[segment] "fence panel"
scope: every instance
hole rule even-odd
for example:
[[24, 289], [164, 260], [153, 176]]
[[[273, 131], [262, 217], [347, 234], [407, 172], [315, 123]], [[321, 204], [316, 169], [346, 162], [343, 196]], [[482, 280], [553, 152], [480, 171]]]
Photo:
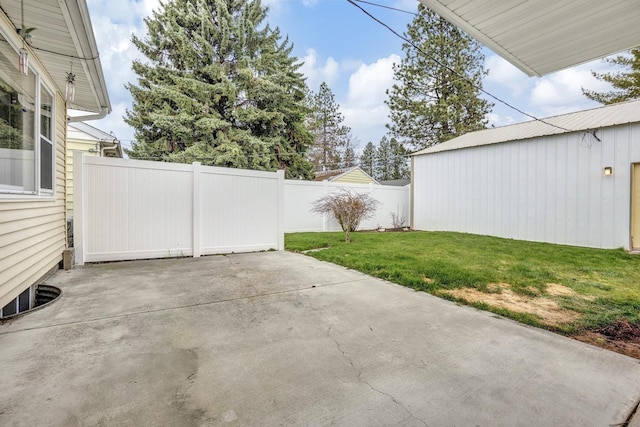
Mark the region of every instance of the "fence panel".
[[83, 156], [80, 151], [74, 154], [76, 194], [75, 207], [74, 241], [77, 263], [184, 256], [277, 249], [284, 250], [284, 232], [307, 231], [340, 231], [340, 226], [333, 217], [311, 214], [312, 203], [326, 194], [345, 188], [361, 193], [368, 193], [381, 203], [373, 217], [361, 224], [360, 229], [371, 229], [392, 226], [391, 212], [408, 217], [410, 194], [409, 188], [372, 185], [284, 180], [284, 171], [264, 172], [201, 166], [198, 162], [191, 165]]
[[341, 231], [340, 227], [335, 218], [312, 214], [311, 210], [314, 201], [331, 192], [339, 191], [343, 188], [349, 189], [358, 193], [367, 193], [380, 202], [379, 206], [374, 215], [360, 225], [360, 229], [375, 229], [379, 227], [389, 228], [393, 226], [391, 213], [406, 217], [405, 226], [410, 225], [410, 188], [367, 184], [334, 183], [329, 181], [315, 182], [292, 180], [285, 180], [285, 232], [322, 231]]
[[283, 172], [259, 172], [201, 166], [198, 162], [191, 165], [83, 156], [78, 152], [73, 163], [78, 165], [75, 182], [76, 188], [75, 242], [77, 263], [184, 256], [276, 249], [282, 250], [284, 246], [282, 210], [282, 192]]
[[279, 237], [279, 204], [277, 199], [280, 183], [279, 174], [269, 172], [241, 171], [219, 168], [206, 168], [201, 177], [202, 193], [201, 210], [201, 240], [202, 254], [227, 253], [232, 252], [265, 250], [278, 247]]

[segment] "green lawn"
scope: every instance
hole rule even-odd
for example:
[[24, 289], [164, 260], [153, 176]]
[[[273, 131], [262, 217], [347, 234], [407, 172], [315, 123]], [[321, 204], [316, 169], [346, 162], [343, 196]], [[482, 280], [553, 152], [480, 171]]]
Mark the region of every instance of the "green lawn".
[[[306, 253], [310, 256], [350, 268], [418, 290], [474, 305], [524, 322], [570, 334], [624, 320], [640, 326], [640, 256], [627, 254], [624, 250], [602, 250], [513, 240], [484, 236], [447, 232], [407, 232], [393, 233], [360, 232], [352, 234], [352, 243], [344, 244], [344, 233], [295, 233], [285, 235], [285, 246], [290, 251], [303, 251], [318, 248], [327, 248]], [[467, 292], [499, 298], [508, 294], [532, 302], [551, 300], [563, 312], [572, 314], [567, 322], [553, 322], [544, 314], [511, 309], [491, 302], [473, 301], [456, 292]], [[551, 292], [553, 285], [548, 284], [556, 284], [568, 292], [561, 294]]]

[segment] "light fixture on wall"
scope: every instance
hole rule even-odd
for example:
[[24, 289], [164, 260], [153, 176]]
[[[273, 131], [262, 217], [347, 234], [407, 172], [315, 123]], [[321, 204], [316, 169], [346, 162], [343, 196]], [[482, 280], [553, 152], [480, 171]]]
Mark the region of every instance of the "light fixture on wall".
[[20, 47], [19, 52], [19, 72], [25, 76], [28, 76], [28, 53], [26, 49]]
[[74, 101], [75, 93], [75, 75], [72, 71], [73, 63], [71, 63], [71, 71], [67, 73], [66, 80], [66, 99], [69, 103]]
[[609, 176], [613, 175], [613, 168], [610, 166], [606, 166], [608, 167], [604, 167], [604, 174], [605, 176]]
[[24, 0], [21, 0], [21, 28], [17, 29], [17, 33], [22, 39], [23, 47], [19, 49], [19, 72], [25, 76], [28, 76], [28, 53], [24, 46], [29, 43], [29, 42], [32, 37], [31, 34], [36, 28], [27, 28], [24, 23]]

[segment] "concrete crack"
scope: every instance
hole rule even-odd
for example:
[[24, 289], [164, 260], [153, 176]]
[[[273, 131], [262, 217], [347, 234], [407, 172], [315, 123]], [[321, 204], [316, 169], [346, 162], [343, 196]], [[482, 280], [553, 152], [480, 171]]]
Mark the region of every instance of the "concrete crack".
[[634, 416], [639, 413], [640, 407], [640, 401], [638, 401], [633, 407], [629, 414], [624, 422], [613, 424], [609, 424], [610, 427], [625, 427], [629, 426], [632, 421], [634, 420]]
[[395, 404], [402, 408], [407, 415], [423, 424], [424, 426], [429, 427], [425, 421], [415, 415], [401, 402], [394, 396], [375, 387], [365, 379], [362, 377], [362, 368], [357, 368], [352, 360], [342, 348], [339, 342], [332, 334], [332, 326], [329, 326], [328, 333], [328, 337], [333, 341], [345, 360], [346, 360], [357, 374], [357, 381], [368, 386], [369, 388], [377, 393], [387, 397]]

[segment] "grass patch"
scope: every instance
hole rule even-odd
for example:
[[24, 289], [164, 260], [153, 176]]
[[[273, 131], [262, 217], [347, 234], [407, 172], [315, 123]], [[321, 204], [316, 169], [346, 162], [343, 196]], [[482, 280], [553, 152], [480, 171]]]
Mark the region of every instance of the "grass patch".
[[[592, 249], [449, 232], [426, 232], [392, 233], [360, 232], [352, 234], [352, 242], [345, 245], [343, 233], [294, 233], [284, 236], [287, 250], [302, 251], [317, 248], [327, 248], [307, 255], [334, 263], [409, 287], [460, 302], [464, 301], [478, 308], [488, 310], [534, 326], [544, 327], [568, 334], [604, 326], [624, 320], [640, 326], [640, 256], [627, 254], [623, 249], [611, 250]], [[547, 319], [543, 312], [528, 313], [497, 304], [471, 300], [464, 297], [465, 287], [489, 294], [500, 294], [503, 289], [520, 301], [547, 301], [553, 310], [571, 312], [575, 317], [564, 323]]]

